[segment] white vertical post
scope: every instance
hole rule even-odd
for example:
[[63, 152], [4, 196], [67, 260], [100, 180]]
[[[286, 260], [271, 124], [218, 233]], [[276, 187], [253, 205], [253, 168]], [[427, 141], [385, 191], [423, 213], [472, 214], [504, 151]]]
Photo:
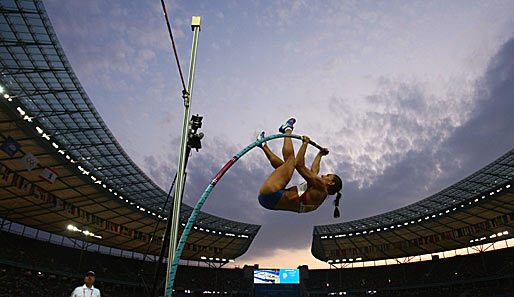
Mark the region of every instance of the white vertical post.
[[182, 199], [182, 195], [184, 186], [184, 174], [185, 168], [188, 137], [191, 129], [189, 121], [190, 115], [190, 111], [195, 68], [198, 38], [201, 25], [201, 16], [192, 16], [192, 29], [194, 32], [194, 36], [191, 55], [189, 75], [188, 80], [187, 93], [184, 97], [184, 104], [185, 108], [184, 115], [181, 142], [179, 160], [177, 168], [177, 181], [173, 204], [173, 213], [171, 225], [171, 230], [169, 247], [168, 262], [166, 278], [166, 288], [168, 285], [168, 279], [171, 265], [173, 262], [177, 246], [179, 225], [180, 221], [180, 211]]

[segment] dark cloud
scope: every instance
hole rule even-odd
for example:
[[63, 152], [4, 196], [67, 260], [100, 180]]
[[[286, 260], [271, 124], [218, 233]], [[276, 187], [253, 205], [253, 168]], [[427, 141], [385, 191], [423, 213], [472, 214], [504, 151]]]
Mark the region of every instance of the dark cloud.
[[500, 50], [498, 54], [491, 60], [483, 79], [479, 82], [476, 93], [478, 104], [473, 112], [473, 116], [467, 124], [459, 128], [447, 141], [448, 155], [455, 155], [462, 165], [462, 170], [466, 172], [477, 170], [513, 148], [514, 140], [514, 118], [512, 114], [514, 110], [514, 38], [511, 38]]
[[[382, 174], [375, 176], [373, 180], [363, 187], [356, 182], [348, 182], [345, 186], [343, 205], [344, 211], [343, 216], [345, 220], [358, 219], [396, 209], [423, 199], [453, 184], [478, 170], [513, 148], [514, 144], [514, 134], [512, 130], [514, 126], [514, 118], [511, 114], [514, 110], [514, 39], [510, 39], [492, 59], [483, 77], [477, 82], [475, 95], [477, 104], [473, 108], [470, 119], [461, 126], [453, 129], [451, 134], [439, 144], [437, 126], [433, 126], [432, 131], [436, 137], [421, 140], [421, 150], [412, 150], [406, 153], [389, 154], [384, 156], [389, 165]], [[398, 129], [417, 129], [408, 123], [390, 119], [384, 122], [394, 122]], [[351, 164], [343, 163], [338, 167], [338, 171], [354, 174], [357, 170], [350, 168]]]

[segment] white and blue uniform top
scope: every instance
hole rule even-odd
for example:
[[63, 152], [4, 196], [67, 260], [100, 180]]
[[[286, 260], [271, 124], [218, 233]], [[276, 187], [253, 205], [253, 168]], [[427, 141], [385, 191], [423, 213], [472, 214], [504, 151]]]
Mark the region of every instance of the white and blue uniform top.
[[78, 286], [80, 287], [75, 288], [71, 295], [71, 297], [101, 297], [100, 290], [96, 288], [95, 289], [93, 285], [91, 288], [88, 288], [85, 284], [82, 286]]

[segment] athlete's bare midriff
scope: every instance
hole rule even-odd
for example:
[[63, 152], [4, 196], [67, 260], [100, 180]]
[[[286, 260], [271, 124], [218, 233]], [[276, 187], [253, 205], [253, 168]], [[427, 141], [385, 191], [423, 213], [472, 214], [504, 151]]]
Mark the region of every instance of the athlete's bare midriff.
[[[277, 204], [275, 208], [277, 209], [293, 211], [294, 212], [298, 212], [300, 205], [300, 200], [298, 194], [297, 187], [295, 186], [285, 190], [281, 198]], [[316, 208], [323, 203], [328, 194], [321, 191], [315, 188], [309, 188], [306, 193], [305, 205], [310, 205]]]

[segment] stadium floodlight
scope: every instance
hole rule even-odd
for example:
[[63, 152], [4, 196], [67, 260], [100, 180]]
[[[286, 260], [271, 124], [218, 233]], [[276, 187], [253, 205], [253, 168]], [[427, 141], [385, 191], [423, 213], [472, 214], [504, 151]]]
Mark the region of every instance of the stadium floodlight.
[[4, 93], [4, 89], [3, 86], [0, 85], [0, 93]]
[[10, 95], [8, 94], [4, 94], [4, 98], [7, 99], [11, 98], [10, 97]]

